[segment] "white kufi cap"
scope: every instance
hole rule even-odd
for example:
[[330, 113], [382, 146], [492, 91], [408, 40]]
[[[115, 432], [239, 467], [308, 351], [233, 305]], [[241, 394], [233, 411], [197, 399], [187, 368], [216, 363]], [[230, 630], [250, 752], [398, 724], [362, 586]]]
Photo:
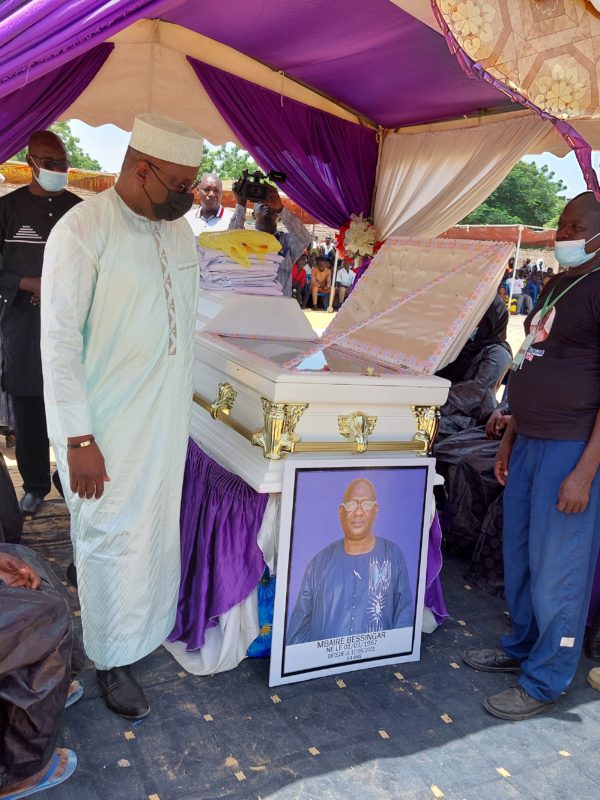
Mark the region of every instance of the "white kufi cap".
[[203, 145], [203, 138], [194, 130], [178, 121], [156, 113], [144, 113], [135, 117], [129, 146], [144, 154], [166, 161], [185, 166], [199, 167], [202, 159]]

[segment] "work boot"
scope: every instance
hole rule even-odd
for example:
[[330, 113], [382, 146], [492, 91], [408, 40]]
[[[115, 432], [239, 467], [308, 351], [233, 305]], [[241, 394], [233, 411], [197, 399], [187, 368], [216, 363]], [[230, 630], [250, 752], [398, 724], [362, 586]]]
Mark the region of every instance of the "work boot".
[[595, 690], [600, 691], [600, 668], [594, 668], [589, 671], [587, 681]]
[[528, 719], [555, 707], [554, 701], [540, 701], [528, 694], [519, 684], [504, 691], [489, 697], [483, 703], [484, 708], [491, 714], [496, 717], [507, 720], [516, 721]]
[[600, 613], [598, 613], [594, 619], [592, 626], [589, 629], [585, 641], [585, 655], [590, 659], [596, 661], [600, 661]]
[[464, 652], [461, 659], [469, 666], [475, 670], [489, 672], [499, 672], [520, 673], [520, 662], [507, 654], [502, 648], [497, 648], [487, 649], [482, 648], [478, 649], [470, 649]]

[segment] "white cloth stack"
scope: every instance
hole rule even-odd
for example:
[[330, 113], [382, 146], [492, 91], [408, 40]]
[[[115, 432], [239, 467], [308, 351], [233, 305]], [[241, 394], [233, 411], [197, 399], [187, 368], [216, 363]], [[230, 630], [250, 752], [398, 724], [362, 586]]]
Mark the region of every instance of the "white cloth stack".
[[200, 285], [203, 290], [229, 291], [239, 293], [269, 296], [281, 296], [283, 292], [282, 287], [276, 276], [283, 257], [276, 254], [268, 254], [264, 256], [249, 256], [250, 265], [247, 269], [219, 250], [198, 247], [200, 271]]

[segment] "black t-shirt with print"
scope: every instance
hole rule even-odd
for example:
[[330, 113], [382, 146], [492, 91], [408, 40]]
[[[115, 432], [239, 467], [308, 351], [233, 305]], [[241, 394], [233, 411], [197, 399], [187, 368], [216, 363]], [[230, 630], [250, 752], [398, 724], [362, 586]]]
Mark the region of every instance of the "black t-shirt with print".
[[2, 350], [0, 384], [5, 392], [14, 395], [42, 395], [43, 389], [40, 348], [40, 307], [30, 304], [31, 294], [18, 289], [21, 277], [41, 277], [45, 244], [53, 227], [81, 198], [66, 190], [53, 197], [33, 195], [27, 185], [0, 198], [0, 343]]
[[[510, 409], [515, 418], [517, 433], [540, 439], [584, 441], [589, 440], [600, 405], [600, 271], [588, 275], [558, 301], [542, 330], [538, 329], [537, 339], [531, 346], [520, 370], [510, 373], [508, 393]], [[577, 279], [565, 273], [557, 276], [549, 282], [533, 310], [525, 321], [525, 332], [529, 333], [531, 323], [552, 288], [554, 298]]]

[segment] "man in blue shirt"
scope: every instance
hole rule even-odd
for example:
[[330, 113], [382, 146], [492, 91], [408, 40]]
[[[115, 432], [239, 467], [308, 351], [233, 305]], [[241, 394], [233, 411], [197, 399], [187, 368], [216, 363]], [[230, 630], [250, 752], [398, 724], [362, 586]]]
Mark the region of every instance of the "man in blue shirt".
[[335, 541], [319, 552], [307, 565], [295, 607], [291, 616], [286, 641], [287, 645], [297, 644], [342, 636], [410, 627], [414, 624], [414, 609], [413, 596], [403, 553], [397, 545], [384, 538], [375, 536], [372, 530], [377, 516], [378, 505], [375, 487], [369, 480], [361, 478], [351, 482], [345, 492], [338, 511], [344, 537]]

